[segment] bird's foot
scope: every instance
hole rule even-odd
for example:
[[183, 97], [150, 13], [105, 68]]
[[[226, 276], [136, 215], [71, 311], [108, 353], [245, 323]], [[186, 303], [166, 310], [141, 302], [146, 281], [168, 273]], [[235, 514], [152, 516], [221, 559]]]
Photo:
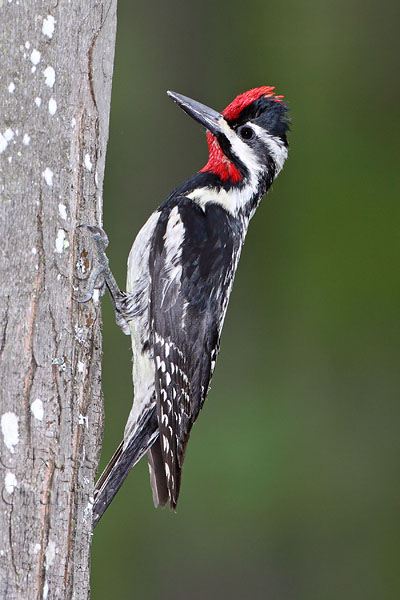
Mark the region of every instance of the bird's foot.
[[126, 334], [130, 334], [128, 322], [124, 315], [124, 301], [127, 295], [120, 290], [109, 266], [109, 260], [105, 253], [107, 247], [109, 242], [108, 237], [104, 230], [98, 226], [82, 224], [78, 227], [84, 227], [89, 230], [96, 245], [98, 266], [92, 272], [88, 280], [86, 295], [79, 298], [75, 297], [75, 300], [80, 303], [84, 303], [92, 299], [95, 289], [100, 289], [103, 296], [106, 285], [109, 291], [116, 318], [116, 323]]

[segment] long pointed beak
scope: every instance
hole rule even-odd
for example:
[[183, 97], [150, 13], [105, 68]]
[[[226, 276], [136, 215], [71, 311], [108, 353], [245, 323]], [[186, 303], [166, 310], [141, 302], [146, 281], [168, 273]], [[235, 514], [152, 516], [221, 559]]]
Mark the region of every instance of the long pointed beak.
[[222, 133], [221, 122], [224, 118], [223, 115], [212, 109], [202, 104], [183, 95], [171, 91], [167, 91], [167, 94], [189, 115], [201, 124], [212, 133], [217, 136]]

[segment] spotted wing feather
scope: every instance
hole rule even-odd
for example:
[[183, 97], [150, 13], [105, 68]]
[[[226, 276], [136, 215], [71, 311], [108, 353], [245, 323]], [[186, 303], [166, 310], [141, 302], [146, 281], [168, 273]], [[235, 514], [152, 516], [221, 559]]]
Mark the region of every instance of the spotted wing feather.
[[152, 281], [150, 300], [150, 312], [153, 350], [156, 369], [156, 390], [159, 437], [171, 507], [175, 508], [178, 499], [185, 452], [191, 429], [205, 400], [219, 347], [219, 338], [232, 279], [232, 257], [241, 246], [241, 237], [232, 225], [225, 211], [214, 205], [204, 210], [187, 198], [182, 198], [180, 202], [171, 208], [165, 207], [155, 230], [150, 258], [150, 270]]

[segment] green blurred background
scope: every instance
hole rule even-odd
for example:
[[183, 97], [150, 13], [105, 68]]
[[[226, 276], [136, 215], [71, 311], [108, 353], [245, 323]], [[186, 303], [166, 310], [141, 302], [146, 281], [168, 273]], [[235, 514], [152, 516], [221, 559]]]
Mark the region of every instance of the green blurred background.
[[[400, 320], [399, 257], [399, 15], [398, 2], [325, 1], [169, 2], [120, 2], [109, 142], [104, 195], [104, 225], [110, 238], [109, 257], [118, 282], [124, 287], [127, 254], [141, 225], [175, 186], [206, 164], [206, 141], [202, 130], [170, 101], [164, 92], [171, 88], [220, 110], [239, 93], [251, 87], [273, 84], [286, 98], [293, 114], [289, 161], [253, 219], [240, 264], [224, 329], [221, 352], [211, 392], [190, 438], [178, 513], [153, 508], [146, 460], [136, 466], [95, 531], [92, 566], [92, 594], [93, 600], [259, 598], [278, 600], [400, 599], [400, 487], [399, 324]], [[115, 325], [109, 300], [104, 298], [104, 358], [105, 430], [102, 467], [120, 441], [132, 399], [130, 342]]]

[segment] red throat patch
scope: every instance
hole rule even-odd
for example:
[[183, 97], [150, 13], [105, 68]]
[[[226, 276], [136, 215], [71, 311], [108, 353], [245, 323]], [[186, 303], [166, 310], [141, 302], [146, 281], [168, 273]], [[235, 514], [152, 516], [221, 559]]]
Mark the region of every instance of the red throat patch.
[[[207, 139], [209, 150], [209, 159], [206, 165], [199, 172], [211, 172], [219, 176], [223, 182], [229, 180], [232, 183], [237, 183], [243, 179], [242, 175], [232, 162], [225, 156], [215, 136], [207, 131]], [[262, 96], [271, 97], [274, 101], [279, 102], [283, 99], [283, 96], [274, 94], [274, 86], [262, 86], [264, 87], [254, 88], [246, 92], [239, 95], [222, 111], [222, 115], [229, 121], [238, 118], [242, 110]]]
[[207, 139], [209, 150], [209, 159], [207, 163], [199, 172], [211, 172], [217, 175], [219, 175], [222, 181], [226, 181], [229, 179], [232, 183], [236, 183], [242, 180], [242, 175], [232, 162], [225, 156], [215, 136], [209, 132], [207, 132]]

